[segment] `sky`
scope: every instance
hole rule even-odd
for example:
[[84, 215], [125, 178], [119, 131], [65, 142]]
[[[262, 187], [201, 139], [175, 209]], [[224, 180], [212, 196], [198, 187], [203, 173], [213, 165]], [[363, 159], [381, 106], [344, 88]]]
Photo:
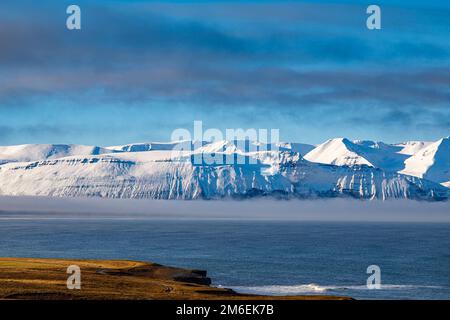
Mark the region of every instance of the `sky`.
[[[193, 120], [203, 121], [203, 128], [234, 129], [279, 129], [281, 140], [318, 144], [330, 138], [368, 139], [393, 143], [409, 140], [436, 140], [450, 134], [450, 3], [433, 0], [377, 1], [382, 13], [382, 30], [367, 30], [366, 25], [368, 1], [172, 1], [40, 0], [2, 0], [0, 4], [0, 145], [35, 143], [68, 143], [105, 146], [148, 141], [168, 141], [174, 129], [183, 128], [193, 131]], [[81, 7], [81, 30], [68, 30], [66, 7], [75, 3]]]

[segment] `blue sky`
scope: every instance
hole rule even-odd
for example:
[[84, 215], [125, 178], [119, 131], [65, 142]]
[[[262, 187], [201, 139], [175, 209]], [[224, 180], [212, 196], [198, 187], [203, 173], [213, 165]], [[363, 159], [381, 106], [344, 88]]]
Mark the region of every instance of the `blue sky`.
[[[109, 145], [143, 141], [167, 141], [175, 128], [192, 129], [194, 120], [203, 120], [205, 128], [280, 128], [281, 140], [316, 143], [338, 136], [354, 139], [369, 139], [396, 142], [407, 140], [434, 140], [450, 134], [450, 4], [439, 1], [377, 1], [382, 10], [382, 30], [370, 31], [365, 26], [367, 1], [118, 1], [20, 1], [1, 0], [0, 10], [0, 145], [31, 143], [71, 143]], [[65, 28], [66, 6], [77, 3], [82, 9], [82, 31], [69, 31]]]

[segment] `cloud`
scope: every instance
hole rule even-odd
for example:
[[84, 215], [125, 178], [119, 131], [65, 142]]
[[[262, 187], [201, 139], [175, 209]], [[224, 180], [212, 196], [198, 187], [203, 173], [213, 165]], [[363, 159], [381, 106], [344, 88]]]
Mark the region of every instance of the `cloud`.
[[[233, 27], [227, 28], [188, 18], [180, 19], [152, 12], [140, 13], [135, 9], [116, 10], [110, 6], [100, 9], [95, 5], [84, 10], [84, 29], [79, 33], [69, 32], [60, 26], [60, 17], [48, 17], [37, 7], [33, 7], [37, 19], [30, 21], [24, 19], [5, 19], [0, 30], [0, 42], [5, 43], [0, 54], [0, 63], [5, 83], [0, 90], [0, 105], [9, 104], [14, 97], [24, 102], [28, 97], [60, 95], [79, 96], [87, 91], [104, 93], [114, 99], [165, 99], [169, 102], [177, 101], [197, 103], [264, 104], [295, 106], [312, 106], [336, 102], [341, 103], [373, 100], [385, 103], [421, 104], [440, 104], [448, 101], [449, 94], [445, 87], [449, 83], [448, 68], [422, 67], [424, 71], [413, 71], [405, 68], [397, 71], [384, 68], [367, 69], [366, 65], [376, 62], [389, 64], [398, 59], [427, 58], [432, 60], [449, 58], [449, 53], [444, 46], [438, 44], [407, 42], [395, 42], [390, 46], [378, 47], [378, 41], [372, 41], [356, 33], [350, 34], [335, 32], [308, 32], [300, 26], [297, 30], [286, 30], [281, 27], [248, 34], [239, 32]], [[296, 65], [315, 66], [313, 71], [296, 71]], [[436, 78], [444, 86], [433, 87]], [[341, 71], [341, 65], [348, 65], [349, 71]], [[433, 81], [425, 84], [424, 79]]]
[[[26, 15], [19, 19], [5, 19], [0, 32], [1, 51], [0, 60], [5, 85], [0, 89], [0, 104], [5, 105], [16, 99], [22, 101], [28, 97], [67, 94], [77, 96], [87, 91], [100, 92], [112, 99], [154, 99], [195, 103], [266, 104], [292, 106], [312, 106], [334, 102], [341, 103], [372, 100], [389, 103], [438, 104], [449, 99], [446, 87], [426, 86], [423, 80], [437, 78], [448, 86], [448, 67], [441, 70], [424, 66], [423, 71], [413, 72], [406, 68], [396, 71], [367, 69], [366, 64], [383, 61], [385, 65], [401, 59], [449, 59], [449, 54], [440, 43], [419, 43], [395, 40], [393, 46], [387, 49], [357, 33], [348, 34], [343, 31], [331, 31], [332, 25], [326, 32], [308, 31], [309, 27], [300, 25], [297, 29], [278, 27], [251, 33], [239, 32], [238, 26], [223, 27], [186, 17], [182, 19], [147, 11], [143, 14], [136, 7], [116, 9], [98, 4], [83, 7], [83, 31], [71, 33], [61, 26], [61, 17], [49, 16], [37, 7], [36, 18], [30, 20]], [[314, 71], [296, 71], [297, 65], [315, 69]], [[349, 65], [349, 71], [343, 71], [336, 66]], [[248, 3], [244, 8], [252, 10]]]
[[175, 65], [162, 63], [154, 67], [141, 65], [142, 70], [124, 70], [120, 72], [106, 70], [93, 72], [89, 70], [43, 74], [39, 72], [17, 72], [15, 78], [0, 88], [0, 96], [4, 101], [21, 100], [32, 97], [56, 97], [65, 96], [80, 103], [95, 99], [105, 102], [119, 101], [132, 102], [164, 101], [168, 103], [188, 103], [198, 105], [235, 107], [258, 105], [262, 110], [273, 107], [298, 109], [333, 105], [341, 108], [356, 105], [380, 105], [384, 107], [401, 107], [422, 106], [447, 108], [450, 97], [450, 68], [441, 68], [412, 71], [404, 70], [398, 71], [367, 72], [363, 70], [354, 70], [346, 71], [328, 70], [301, 72], [280, 67], [276, 68], [264, 67], [248, 70], [207, 66], [193, 62]]
[[0, 125], [0, 143], [8, 143], [10, 138], [19, 135], [24, 135], [32, 137], [35, 139], [37, 139], [51, 135], [56, 136], [60, 138], [66, 137], [75, 132], [73, 128], [50, 125], [37, 125], [31, 124], [33, 125], [12, 126], [4, 125]]
[[[250, 124], [268, 117], [282, 119], [292, 126], [299, 120], [331, 124], [335, 122], [384, 128], [388, 126], [414, 127], [420, 123], [431, 130], [433, 125], [442, 129], [448, 122], [450, 94], [450, 53], [445, 18], [448, 11], [429, 9], [425, 15], [426, 25], [417, 18], [423, 10], [406, 9], [395, 19], [399, 9], [386, 8], [386, 28], [380, 33], [369, 33], [363, 25], [362, 4], [302, 4], [271, 2], [263, 4], [230, 2], [193, 4], [158, 3], [142, 1], [128, 3], [118, 0], [114, 6], [97, 1], [82, 1], [82, 31], [65, 30], [65, 4], [46, 1], [19, 6], [12, 1], [5, 1], [2, 5], [0, 32], [0, 109], [14, 110], [53, 104], [55, 115], [69, 105], [82, 109], [96, 110], [118, 105], [124, 109], [137, 107], [151, 114], [163, 110], [181, 114], [196, 114], [207, 118], [213, 114], [219, 119], [244, 117]], [[416, 32], [413, 38], [405, 24], [412, 21], [416, 23], [415, 28], [443, 30], [443, 33]], [[70, 119], [59, 123], [51, 123], [55, 128], [67, 126]], [[32, 134], [30, 130], [13, 131], [15, 135]], [[0, 125], [5, 125], [6, 120], [0, 118]], [[429, 20], [435, 14], [441, 19]], [[173, 117], [174, 122], [187, 121]], [[92, 112], [92, 118], [100, 114]], [[112, 115], [104, 116], [111, 120]]]

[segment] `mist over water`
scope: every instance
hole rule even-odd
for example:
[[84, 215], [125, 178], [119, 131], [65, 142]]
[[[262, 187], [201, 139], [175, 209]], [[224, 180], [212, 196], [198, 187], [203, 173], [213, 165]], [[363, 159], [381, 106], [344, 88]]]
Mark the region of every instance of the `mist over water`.
[[120, 199], [82, 198], [21, 197], [0, 197], [0, 219], [41, 218], [51, 218], [70, 219], [82, 218], [139, 219], [206, 219], [257, 220], [289, 220], [312, 221], [388, 221], [411, 222], [450, 222], [450, 202], [432, 202], [408, 200], [373, 201], [349, 199], [308, 200], [274, 200], [268, 199], [236, 200], [193, 200], [189, 201], [167, 200], [142, 200]]

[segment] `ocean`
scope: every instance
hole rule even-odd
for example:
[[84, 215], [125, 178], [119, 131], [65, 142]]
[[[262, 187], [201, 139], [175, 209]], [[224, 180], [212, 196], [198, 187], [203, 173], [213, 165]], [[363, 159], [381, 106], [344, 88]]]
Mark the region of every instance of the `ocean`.
[[[116, 259], [140, 260], [187, 268], [206, 269], [213, 281], [213, 285], [231, 288], [238, 292], [277, 295], [299, 294], [344, 295], [359, 299], [450, 299], [450, 223], [316, 222], [284, 221], [206, 220], [105, 219], [87, 218], [78, 219], [21, 217], [17, 219], [11, 214], [6, 218], [0, 218], [0, 256], [19, 257]], [[381, 289], [367, 289], [366, 282], [369, 276], [366, 272], [369, 265], [378, 265], [381, 271]]]

